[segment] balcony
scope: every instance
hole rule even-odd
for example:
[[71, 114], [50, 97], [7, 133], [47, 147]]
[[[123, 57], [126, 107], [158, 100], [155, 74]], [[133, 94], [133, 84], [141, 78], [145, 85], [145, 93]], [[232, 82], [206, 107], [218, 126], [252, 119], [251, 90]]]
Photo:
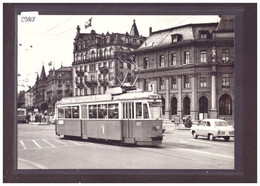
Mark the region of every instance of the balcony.
[[82, 71], [76, 71], [76, 75], [79, 76], [84, 76], [84, 73], [86, 72]]
[[97, 87], [98, 84], [97, 81], [92, 80], [90, 81], [86, 81], [85, 83], [88, 88], [92, 88]]

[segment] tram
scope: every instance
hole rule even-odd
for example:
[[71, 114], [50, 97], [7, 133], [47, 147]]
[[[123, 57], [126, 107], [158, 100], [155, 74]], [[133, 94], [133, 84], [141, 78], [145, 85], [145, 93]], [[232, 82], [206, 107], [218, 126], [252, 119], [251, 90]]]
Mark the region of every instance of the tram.
[[19, 123], [23, 122], [21, 123], [26, 123], [27, 122], [26, 115], [26, 109], [18, 108], [17, 111], [17, 122]]
[[160, 95], [149, 92], [145, 92], [132, 87], [121, 87], [109, 88], [104, 95], [96, 95], [64, 98], [56, 103], [55, 108], [55, 131], [58, 136], [69, 137], [79, 137], [83, 139], [100, 139], [110, 141], [118, 141], [125, 144], [148, 145], [158, 145], [162, 144], [163, 136], [162, 116], [161, 111], [162, 104]]

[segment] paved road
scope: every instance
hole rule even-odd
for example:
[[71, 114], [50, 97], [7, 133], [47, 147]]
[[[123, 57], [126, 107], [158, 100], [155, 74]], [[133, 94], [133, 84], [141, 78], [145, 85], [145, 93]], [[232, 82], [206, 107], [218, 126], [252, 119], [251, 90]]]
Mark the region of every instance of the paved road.
[[176, 129], [172, 128], [166, 131], [162, 145], [157, 147], [124, 146], [116, 144], [108, 144], [104, 142], [93, 142], [74, 139], [65, 139], [55, 136], [54, 125], [20, 124], [18, 124], [18, 169], [234, 169], [234, 142], [232, 138], [228, 143], [221, 139], [214, 141], [209, 141], [205, 138], [193, 139], [188, 129]]

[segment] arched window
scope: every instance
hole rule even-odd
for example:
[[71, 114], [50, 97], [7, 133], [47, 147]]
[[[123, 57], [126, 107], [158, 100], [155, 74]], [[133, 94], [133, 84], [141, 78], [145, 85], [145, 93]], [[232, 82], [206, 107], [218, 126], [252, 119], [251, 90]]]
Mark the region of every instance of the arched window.
[[91, 60], [94, 60], [95, 58], [95, 51], [92, 51], [91, 54]]
[[232, 99], [230, 95], [226, 94], [225, 94], [221, 96], [219, 100], [219, 115], [232, 115]]
[[81, 57], [81, 62], [82, 62], [86, 61], [84, 59], [84, 54], [82, 52]]
[[107, 57], [108, 53], [107, 55], [107, 49], [105, 49], [104, 52], [104, 57], [107, 58], [108, 56]]
[[171, 115], [177, 115], [177, 98], [175, 97], [174, 96], [171, 100]]
[[99, 58], [102, 59], [103, 57], [103, 52], [100, 48], [99, 53]]
[[109, 57], [113, 57], [114, 54], [113, 49], [114, 48], [110, 48], [109, 51]]
[[190, 115], [190, 98], [186, 96], [183, 101], [183, 103], [184, 115]]
[[201, 96], [203, 97], [200, 97], [199, 102], [199, 113], [208, 113], [208, 100], [205, 96]]
[[162, 98], [162, 114], [165, 115], [165, 100], [162, 96], [161, 100]]

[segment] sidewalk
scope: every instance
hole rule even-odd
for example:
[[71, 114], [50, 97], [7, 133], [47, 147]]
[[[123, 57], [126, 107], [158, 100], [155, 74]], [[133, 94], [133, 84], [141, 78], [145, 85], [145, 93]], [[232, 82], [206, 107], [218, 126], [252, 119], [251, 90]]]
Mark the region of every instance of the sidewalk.
[[47, 122], [40, 122], [42, 123], [38, 122], [30, 122], [27, 124], [38, 125], [47, 125]]

